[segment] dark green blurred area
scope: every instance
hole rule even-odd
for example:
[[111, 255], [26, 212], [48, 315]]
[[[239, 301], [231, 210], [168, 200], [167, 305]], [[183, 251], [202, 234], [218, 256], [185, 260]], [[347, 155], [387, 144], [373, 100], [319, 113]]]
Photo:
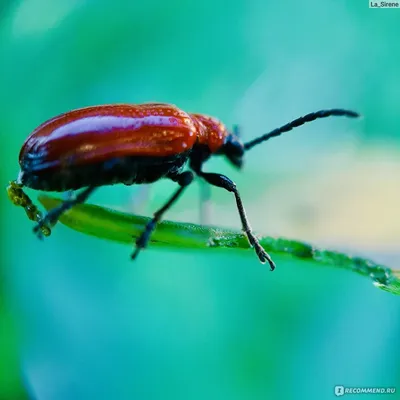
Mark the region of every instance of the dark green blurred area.
[[[0, 129], [2, 166], [0, 174], [3, 187], [18, 174], [18, 152], [26, 136], [43, 121], [59, 113], [88, 105], [119, 102], [171, 102], [186, 110], [214, 114], [229, 125], [240, 123], [245, 137], [249, 139], [305, 113], [323, 108], [346, 107], [363, 113], [363, 121], [324, 120], [252, 151], [242, 175], [220, 160], [211, 161], [206, 169], [230, 175], [240, 187], [253, 225], [260, 233], [289, 235], [296, 239], [315, 240], [312, 227], [305, 231], [312, 216], [324, 226], [323, 243], [377, 258], [391, 267], [399, 269], [400, 249], [388, 243], [399, 238], [399, 209], [390, 210], [392, 218], [384, 219], [385, 199], [399, 197], [398, 182], [391, 178], [399, 165], [399, 106], [400, 86], [398, 41], [400, 10], [369, 10], [367, 0], [348, 2], [306, 0], [302, 2], [230, 1], [112, 1], [46, 0], [4, 1], [0, 2]], [[5, 190], [0, 198], [2, 228], [1, 263], [0, 400], [32, 397], [36, 399], [317, 399], [334, 398], [334, 385], [379, 387], [400, 385], [400, 349], [396, 341], [400, 331], [399, 299], [374, 288], [368, 280], [345, 272], [277, 258], [278, 269], [272, 274], [249, 254], [148, 250], [134, 265], [128, 261], [130, 248], [86, 237], [59, 225], [50, 239], [38, 244], [22, 211], [8, 203]], [[381, 203], [372, 204], [366, 213], [376, 215], [375, 226], [359, 218], [359, 236], [352, 241], [354, 226], [344, 221], [333, 236], [326, 214], [319, 215], [301, 202], [293, 184], [323, 171], [329, 180], [333, 171], [366, 154], [379, 154], [374, 158], [366, 157], [370, 169], [383, 171], [377, 178], [383, 185]], [[100, 190], [91, 201], [127, 210], [132, 209], [132, 197], [140, 195], [137, 188], [117, 187]], [[238, 227], [239, 221], [230, 195], [212, 189], [215, 208], [213, 224]], [[198, 221], [198, 187], [192, 187], [167, 219]], [[149, 215], [170, 193], [174, 185], [162, 181], [153, 188], [144, 212]], [[368, 204], [369, 193], [361, 202], [342, 201], [344, 194], [340, 190], [330, 197], [335, 204], [354, 212]], [[349, 191], [361, 192], [357, 184], [372, 178], [363, 172]], [[294, 211], [282, 219], [280, 206], [289, 202]], [[334, 151], [343, 155], [336, 164], [324, 164]], [[371, 231], [383, 232], [378, 239], [362, 239]], [[314, 199], [319, 185], [311, 185], [306, 195]], [[380, 170], [389, 153], [391, 165]]]

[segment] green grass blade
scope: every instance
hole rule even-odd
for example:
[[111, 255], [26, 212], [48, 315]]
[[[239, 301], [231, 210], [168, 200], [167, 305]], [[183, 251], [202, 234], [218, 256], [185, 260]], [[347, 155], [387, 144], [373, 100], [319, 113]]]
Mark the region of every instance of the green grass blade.
[[[346, 269], [371, 278], [375, 286], [394, 294], [400, 295], [400, 278], [399, 271], [394, 271], [384, 266], [377, 264], [370, 260], [357, 257], [353, 257], [333, 251], [318, 249], [308, 244], [297, 241], [280, 238], [262, 237], [260, 241], [265, 250], [272, 254], [285, 254], [303, 260], [313, 261], [319, 264]], [[77, 231], [99, 238], [132, 245], [134, 238], [140, 236], [150, 218], [129, 214], [90, 204], [77, 205], [61, 217], [60, 222]], [[216, 227], [202, 226], [189, 223], [181, 223], [169, 221], [161, 221], [151, 238], [152, 246], [166, 246], [172, 248], [201, 249], [220, 248], [231, 248], [249, 250], [249, 244], [243, 234], [239, 232]], [[47, 196], [41, 195], [39, 200], [47, 210], [51, 209], [59, 205], [62, 200]]]

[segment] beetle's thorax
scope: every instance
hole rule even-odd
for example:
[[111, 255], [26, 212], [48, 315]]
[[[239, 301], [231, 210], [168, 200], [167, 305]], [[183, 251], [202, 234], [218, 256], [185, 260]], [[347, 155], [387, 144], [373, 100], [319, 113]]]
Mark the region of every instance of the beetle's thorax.
[[198, 144], [203, 146], [207, 146], [211, 153], [217, 152], [224, 144], [228, 136], [228, 132], [224, 124], [217, 119], [216, 118], [201, 114], [191, 114], [192, 117], [195, 123], [197, 122], [198, 140]]

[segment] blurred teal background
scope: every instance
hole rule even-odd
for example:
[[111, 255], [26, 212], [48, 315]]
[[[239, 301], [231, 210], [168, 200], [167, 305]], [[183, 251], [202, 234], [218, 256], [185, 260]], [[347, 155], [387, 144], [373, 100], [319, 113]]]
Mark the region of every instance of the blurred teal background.
[[[242, 175], [221, 160], [210, 161], [206, 170], [225, 173], [234, 179], [241, 190], [251, 223], [259, 233], [309, 241], [316, 245], [366, 256], [396, 269], [400, 262], [400, 159], [399, 110], [400, 89], [399, 60], [400, 11], [369, 9], [367, 0], [347, 2], [310, 0], [278, 2], [234, 0], [172, 1], [41, 0], [0, 1], [0, 94], [1, 180], [3, 187], [18, 174], [18, 152], [26, 136], [44, 120], [70, 109], [96, 104], [120, 102], [171, 102], [188, 111], [207, 113], [221, 118], [229, 127], [237, 122], [248, 140], [307, 112], [334, 107], [351, 108], [364, 114], [363, 120], [332, 119], [315, 122], [257, 148], [249, 156]], [[5, 190], [0, 198], [2, 228], [1, 261], [0, 399], [206, 399], [334, 399], [334, 386], [396, 386], [398, 393], [387, 398], [400, 398], [400, 305], [397, 297], [374, 288], [369, 280], [344, 271], [276, 258], [278, 269], [272, 274], [250, 253], [146, 250], [135, 264], [128, 261], [131, 248], [87, 237], [59, 225], [50, 239], [41, 243], [31, 234], [32, 224], [7, 200]], [[231, 195], [213, 188], [211, 221], [215, 225], [239, 228], [239, 219]], [[139, 188], [117, 186], [100, 190], [90, 202], [133, 211]], [[166, 218], [174, 220], [198, 222], [199, 185], [194, 185]], [[142, 210], [148, 215], [172, 193], [173, 183], [161, 182], [154, 185]]]

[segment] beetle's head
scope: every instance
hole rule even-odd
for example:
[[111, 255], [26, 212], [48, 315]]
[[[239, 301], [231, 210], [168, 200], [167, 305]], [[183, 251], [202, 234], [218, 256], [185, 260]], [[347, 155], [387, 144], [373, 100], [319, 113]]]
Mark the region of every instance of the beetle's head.
[[219, 149], [218, 153], [224, 155], [229, 161], [232, 165], [239, 169], [241, 169], [243, 165], [243, 158], [245, 151], [244, 146], [239, 137], [239, 130], [237, 126], [235, 126], [232, 133], [228, 134], [225, 141], [224, 145]]

